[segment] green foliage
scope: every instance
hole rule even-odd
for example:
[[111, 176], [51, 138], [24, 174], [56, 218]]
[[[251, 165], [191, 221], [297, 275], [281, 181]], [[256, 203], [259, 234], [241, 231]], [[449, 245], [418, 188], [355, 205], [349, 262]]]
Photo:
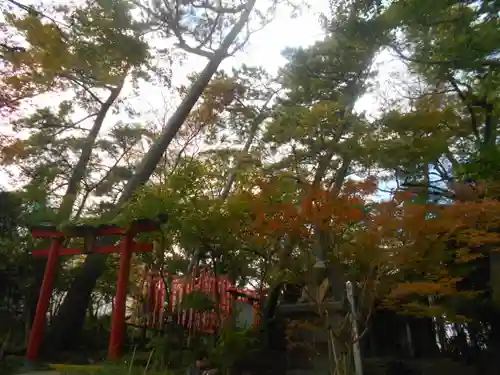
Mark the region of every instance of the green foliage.
[[[29, 12], [21, 14], [5, 12], [6, 26], [14, 28], [29, 46], [22, 51], [8, 52], [3, 55], [4, 60], [12, 65], [16, 73], [6, 80], [6, 84], [21, 88], [27, 84], [31, 85], [34, 93], [52, 90], [59, 85], [64, 88], [71, 84], [94, 87], [104, 87], [108, 84], [115, 84], [128, 68], [141, 66], [148, 58], [148, 46], [139, 37], [144, 31], [140, 24], [134, 21], [131, 16], [131, 9], [127, 2], [121, 1], [89, 1], [78, 7], [65, 5], [54, 8], [55, 18], [61, 18], [60, 22], [51, 21], [38, 14]], [[35, 86], [40, 84], [40, 90]]]
[[[26, 230], [27, 225], [46, 223], [68, 224], [82, 222], [94, 225], [111, 222], [126, 228], [136, 218], [154, 218], [167, 211], [170, 221], [157, 232], [139, 235], [138, 241], [154, 241], [159, 245], [156, 253], [135, 255], [130, 290], [138, 290], [145, 267], [183, 276], [196, 253], [197, 262], [243, 286], [265, 287], [279, 294], [282, 283], [303, 282], [312, 285], [308, 271], [319, 257], [338, 269], [340, 286], [348, 279], [367, 287], [359, 297], [360, 311], [370, 317], [376, 298], [383, 300], [391, 291], [404, 297], [395, 308], [416, 315], [428, 314], [463, 324], [459, 317], [474, 319], [482, 329], [468, 332], [472, 340], [490, 336], [492, 295], [498, 285], [493, 258], [498, 220], [491, 216], [498, 196], [498, 85], [498, 4], [492, 2], [340, 0], [332, 2], [333, 18], [322, 17], [326, 37], [309, 47], [285, 50], [286, 63], [276, 78], [261, 68], [246, 66], [216, 73], [147, 184], [121, 207], [113, 207], [127, 182], [138, 172], [144, 152], [161, 136], [141, 110], [119, 94], [123, 83], [155, 83], [154, 78], [168, 81], [168, 68], [155, 66], [154, 59], [172, 55], [169, 48], [156, 49], [146, 36], [150, 32], [170, 46], [173, 38], [182, 50], [210, 58], [218, 47], [216, 42], [232, 27], [243, 8], [229, 3], [184, 1], [175, 9], [166, 9], [168, 4], [103, 0], [48, 8], [46, 13], [5, 11], [1, 27], [20, 40], [21, 49], [1, 44], [0, 107], [43, 94], [66, 95], [64, 99], [34, 106], [7, 119], [15, 134], [1, 139], [1, 165], [19, 174], [20, 192], [0, 195], [0, 311], [26, 306], [26, 286], [32, 282], [27, 254], [29, 249], [47, 244], [33, 242]], [[394, 87], [397, 103], [389, 103], [375, 121], [353, 107], [372, 88], [373, 60], [383, 47], [392, 51], [407, 64], [419, 85], [411, 85], [407, 98], [397, 93], [403, 87]], [[257, 344], [249, 331], [236, 330], [224, 325], [209, 356], [224, 373]], [[417, 184], [412, 202], [397, 201], [374, 203], [366, 195], [376, 193], [372, 179], [365, 185], [345, 182], [376, 173], [378, 179]], [[88, 321], [92, 333], [101, 307], [113, 301], [119, 259], [111, 255], [106, 261], [106, 270], [95, 286]], [[188, 353], [181, 353], [182, 339], [153, 338], [157, 367], [163, 370]], [[468, 179], [489, 184], [480, 193], [493, 200], [456, 204], [456, 180]], [[215, 302], [203, 293], [194, 292], [185, 296], [181, 307], [204, 311], [218, 310]], [[84, 259], [63, 263], [57, 291], [66, 291]], [[429, 200], [448, 198], [450, 217], [431, 216]], [[68, 202], [73, 217], [61, 219], [60, 210]], [[63, 193], [74, 176], [78, 177], [75, 192]], [[446, 224], [457, 223], [452, 236], [445, 240]], [[405, 286], [376, 289], [382, 281]], [[470, 234], [482, 226], [493, 233]], [[182, 86], [177, 92], [185, 99], [189, 90]], [[85, 147], [90, 150], [86, 161], [80, 158]], [[268, 312], [272, 303], [270, 298], [262, 306]], [[255, 17], [265, 19], [270, 15], [259, 11]], [[146, 13], [136, 17], [137, 6]], [[403, 208], [413, 215], [402, 217]], [[76, 240], [67, 246], [82, 246]], [[430, 304], [422, 296], [435, 298]], [[191, 74], [191, 83], [200, 76]]]
[[222, 328], [218, 339], [215, 346], [209, 353], [209, 357], [217, 367], [223, 374], [227, 373], [237, 361], [247, 356], [252, 349], [254, 349], [257, 342], [253, 332], [250, 330], [239, 330], [227, 326]]
[[[282, 83], [285, 93], [273, 115], [273, 121], [267, 126], [264, 141], [269, 143], [271, 153], [275, 154], [286, 147], [292, 145], [292, 152], [275, 164], [274, 168], [280, 170], [292, 168], [293, 173], [298, 173], [301, 178], [310, 178], [318, 183], [326, 178], [337, 179], [340, 184], [344, 177], [352, 172], [353, 160], [362, 160], [365, 151], [359, 147], [359, 142], [370, 129], [364, 116], [353, 112], [354, 103], [365, 93], [370, 75], [370, 68], [372, 60], [379, 47], [384, 30], [379, 27], [377, 16], [363, 19], [357, 14], [357, 10], [346, 5], [337, 9], [336, 18], [327, 26], [333, 31], [326, 38], [307, 49], [287, 50], [284, 55], [289, 61], [282, 71]], [[313, 176], [307, 174], [318, 165]]]
[[178, 308], [181, 310], [187, 310], [192, 309], [196, 311], [202, 312], [206, 312], [213, 311], [216, 307], [216, 303], [206, 294], [202, 292], [196, 291], [192, 291], [184, 296], [180, 305]]
[[[120, 122], [112, 126], [108, 134], [98, 138], [105, 119], [111, 107], [115, 105], [126, 77], [131, 78], [133, 85], [149, 79], [147, 73], [152, 71], [150, 47], [144, 38], [145, 26], [131, 16], [132, 9], [128, 2], [93, 1], [82, 4], [50, 7], [45, 13], [4, 11], [5, 24], [1, 25], [25, 43], [26, 47], [6, 51], [2, 56], [4, 65], [10, 67], [10, 73], [1, 76], [0, 85], [7, 90], [23, 91], [25, 96], [35, 96], [44, 93], [54, 96], [63, 94], [66, 98], [54, 102], [49, 106], [36, 108], [11, 121], [12, 130], [23, 136], [15, 138], [1, 150], [2, 163], [13, 169], [21, 167], [21, 176], [28, 179], [25, 189], [36, 195], [44, 195], [52, 203], [64, 196], [57, 221], [64, 220], [71, 215], [75, 200], [78, 205], [73, 212], [77, 218], [85, 213], [84, 206], [87, 199], [94, 191], [97, 196], [116, 195], [121, 186], [131, 176], [131, 165], [124, 165], [124, 157], [140, 142], [152, 134], [141, 125]], [[108, 159], [117, 161], [110, 167]], [[67, 185], [67, 195], [63, 190]]]

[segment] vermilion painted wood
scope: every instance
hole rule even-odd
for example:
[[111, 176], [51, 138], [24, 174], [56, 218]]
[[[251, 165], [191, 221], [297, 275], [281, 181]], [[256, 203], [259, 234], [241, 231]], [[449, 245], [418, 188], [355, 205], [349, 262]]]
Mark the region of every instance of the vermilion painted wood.
[[119, 227], [109, 227], [111, 228], [97, 229], [96, 232], [96, 236], [118, 235], [125, 235], [127, 232], [127, 230]]
[[[171, 311], [168, 313], [177, 315], [177, 322], [189, 328], [206, 333], [214, 333], [220, 326], [220, 318], [225, 321], [231, 314], [234, 299], [246, 301], [252, 304], [254, 308], [254, 327], [257, 327], [259, 323], [259, 303], [260, 299], [257, 291], [247, 290], [234, 287], [228, 279], [223, 277], [217, 276], [203, 268], [197, 277], [178, 277], [174, 275], [168, 275], [173, 277], [170, 294], [170, 303]], [[145, 288], [146, 300], [148, 303], [148, 312], [155, 301], [153, 312], [148, 315], [152, 316], [159, 316], [158, 322], [162, 322], [164, 313], [164, 302], [166, 295], [165, 286], [162, 275], [157, 272], [148, 272], [145, 276], [144, 282], [148, 286]], [[214, 300], [219, 300], [219, 313], [211, 312], [193, 312], [188, 309], [183, 310], [179, 308], [178, 304], [186, 294], [190, 293], [194, 290], [200, 291], [209, 296]], [[158, 328], [157, 322], [150, 318], [147, 325], [151, 328]], [[264, 290], [262, 295], [266, 294]]]
[[52, 293], [54, 279], [56, 271], [58, 255], [60, 249], [62, 245], [63, 237], [53, 239], [49, 250], [47, 263], [37, 305], [34, 321], [31, 329], [26, 357], [30, 361], [36, 360], [42, 340], [46, 321], [46, 315]]
[[[161, 225], [157, 221], [145, 219], [133, 221], [128, 229], [112, 226], [96, 227], [93, 232], [96, 237], [101, 236], [116, 235], [120, 235], [124, 236], [128, 233], [134, 234], [157, 231]], [[31, 228], [31, 233], [34, 238], [45, 238], [68, 237], [66, 233], [59, 231], [54, 227], [49, 226], [45, 227], [42, 226], [38, 227]]]
[[[113, 253], [120, 253], [120, 246], [107, 245], [109, 246], [100, 246], [93, 249], [92, 253], [108, 254]], [[153, 244], [136, 243], [131, 250], [132, 253], [139, 252], [148, 252], [153, 250]], [[61, 256], [75, 255], [84, 254], [83, 250], [79, 248], [61, 248], [58, 255]], [[42, 249], [38, 250], [32, 250], [32, 256], [39, 257], [49, 256], [50, 249]]]
[[33, 228], [35, 229], [31, 229], [31, 233], [32, 237], [37, 238], [50, 238], [63, 237], [66, 235], [62, 232], [53, 230], [49, 230], [38, 228]]
[[[113, 253], [120, 253], [120, 266], [117, 284], [117, 290], [115, 298], [115, 306], [113, 310], [112, 327], [108, 355], [109, 359], [116, 360], [120, 357], [125, 325], [125, 314], [127, 287], [130, 269], [131, 255], [135, 252], [147, 252], [153, 250], [153, 244], [134, 244], [134, 236], [139, 232], [151, 232], [159, 229], [161, 224], [157, 221], [146, 219], [142, 219], [132, 223], [129, 229], [125, 229], [114, 226], [108, 226], [92, 229], [90, 233], [97, 237], [111, 235], [117, 235], [124, 236], [119, 246], [101, 246], [93, 248], [92, 253], [108, 254]], [[42, 340], [46, 314], [49, 304], [52, 292], [58, 256], [85, 254], [82, 249], [74, 248], [61, 248], [64, 239], [71, 237], [82, 237], [78, 235], [73, 235], [59, 231], [53, 226], [31, 228], [32, 238], [52, 238], [51, 248], [33, 251], [32, 255], [36, 257], [48, 257], [47, 264], [41, 289], [33, 326], [30, 335], [27, 353], [27, 360], [36, 362]]]
[[154, 220], [145, 219], [141, 220], [138, 220], [133, 222], [130, 227], [130, 230], [135, 233], [140, 233], [151, 232], [159, 230], [161, 226], [161, 224]]
[[113, 307], [111, 332], [108, 353], [108, 360], [119, 360], [121, 353], [121, 347], [123, 340], [125, 325], [125, 318], [126, 300], [131, 258], [131, 249], [133, 246], [133, 235], [129, 234], [122, 241], [121, 246], [119, 270], [114, 309]]

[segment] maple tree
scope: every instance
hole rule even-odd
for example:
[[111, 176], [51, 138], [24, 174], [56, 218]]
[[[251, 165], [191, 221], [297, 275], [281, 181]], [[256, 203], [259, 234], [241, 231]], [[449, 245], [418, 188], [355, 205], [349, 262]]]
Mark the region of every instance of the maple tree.
[[[138, 188], [145, 184], [154, 172], [164, 153], [188, 116], [191, 110], [221, 63], [228, 55], [232, 46], [237, 48], [241, 47], [237, 39], [239, 34], [250, 21], [256, 2], [252, 0], [237, 7], [213, 6], [209, 3], [200, 6], [195, 3], [188, 2], [184, 4], [187, 9], [179, 8], [174, 9], [175, 17], [168, 17], [172, 10], [165, 3], [166, 9], [156, 3], [154, 9], [146, 8], [137, 4], [140, 9], [144, 10], [148, 19], [147, 24], [159, 24], [164, 27], [163, 32], [170, 36], [172, 32], [177, 39], [180, 47], [189, 51], [203, 55], [209, 60], [206, 66], [200, 74], [167, 123], [161, 134], [142, 159], [124, 187], [117, 204], [118, 206], [132, 198]], [[75, 280], [74, 287], [70, 289], [60, 310], [57, 328], [53, 330], [61, 337], [69, 329], [77, 330], [82, 327], [85, 311], [93, 288], [105, 265], [105, 258], [92, 255], [85, 260], [83, 269], [88, 270]], [[200, 46], [193, 50], [182, 36], [183, 30], [189, 35], [192, 30], [183, 26], [182, 21], [183, 16], [189, 18], [189, 12], [192, 8], [209, 10], [205, 14], [209, 18], [201, 17], [198, 25], [194, 25], [196, 31], [191, 35], [195, 41], [201, 42]], [[273, 2], [268, 13], [255, 12], [264, 24], [269, 20], [277, 3]], [[221, 43], [214, 48], [211, 38], [221, 37]], [[229, 15], [228, 19], [224, 17]]]
[[[31, 223], [50, 222], [65, 225], [67, 221], [127, 225], [131, 220], [169, 212], [169, 224], [148, 237], [157, 243], [156, 253], [136, 257], [131, 282], [137, 287], [145, 267], [183, 276], [194, 265], [210, 267], [218, 274], [226, 274], [235, 284], [268, 291], [261, 313], [262, 333], [257, 334], [262, 351], [276, 354], [265, 339], [282, 332], [276, 328], [287, 304], [313, 300], [317, 319], [299, 319], [297, 326], [328, 331], [330, 348], [320, 355], [333, 355], [327, 369], [332, 373], [353, 373], [351, 345], [360, 341], [362, 356], [405, 356], [405, 349], [397, 348], [401, 335], [414, 358], [470, 355], [479, 364], [484, 353], [494, 353], [498, 327], [495, 321], [497, 295], [498, 193], [496, 134], [497, 6], [491, 2], [412, 1], [342, 0], [331, 3], [331, 15], [321, 17], [325, 35], [309, 47], [285, 50], [286, 63], [276, 75], [248, 65], [218, 72], [220, 63], [244, 45], [258, 23], [269, 21], [281, 2], [230, 3], [189, 1], [179, 3], [138, 1], [86, 1], [84, 5], [40, 8], [2, 7], [7, 38], [1, 41], [0, 105], [6, 110], [5, 123], [15, 131], [1, 138], [2, 166], [19, 178], [22, 215], [9, 230], [16, 235], [0, 240], [0, 257], [32, 268], [16, 254], [34, 247], [24, 228]], [[117, 258], [92, 255], [64, 265], [52, 305], [50, 343], [62, 346], [82, 329], [89, 346], [99, 346], [98, 326], [113, 297]], [[186, 85], [172, 89], [182, 102], [177, 109], [152, 121], [132, 98], [143, 84], [168, 87], [172, 60], [187, 54], [208, 60], [204, 71], [191, 74]], [[408, 67], [413, 82], [390, 86], [395, 100], [386, 102], [375, 119], [356, 104], [372, 89], [377, 69], [374, 63], [381, 49], [389, 50]], [[223, 368], [238, 367], [235, 357], [256, 354], [235, 352], [249, 343], [237, 329], [222, 332], [213, 353]], [[20, 306], [32, 297], [9, 276], [5, 278], [10, 291], [0, 304]], [[359, 314], [347, 314], [346, 281], [352, 284]], [[46, 96], [65, 94], [68, 100], [39, 104]], [[388, 180], [398, 187], [381, 196]], [[351, 318], [358, 323], [360, 337], [354, 337]], [[19, 284], [30, 284], [32, 275], [21, 275]], [[324, 312], [332, 300], [340, 310]], [[324, 329], [328, 317], [339, 323]], [[260, 353], [247, 366], [262, 362]], [[164, 365], [162, 349], [154, 356]]]
[[[473, 1], [433, 3], [429, 1], [415, 2], [394, 1], [386, 4], [378, 4], [384, 23], [389, 28], [388, 38], [384, 43], [392, 53], [406, 63], [416, 82], [421, 81], [423, 85], [416, 84], [409, 92], [407, 105], [394, 105], [381, 120], [385, 125], [378, 135], [373, 134], [372, 154], [380, 158], [380, 165], [392, 168], [396, 180], [419, 194], [421, 201], [449, 199], [474, 201], [479, 198], [497, 199], [496, 188], [498, 184], [495, 162], [498, 151], [495, 142], [497, 124], [495, 86], [498, 66], [495, 41], [498, 36], [496, 21], [497, 4], [489, 2], [477, 3]], [[474, 341], [482, 340], [478, 321], [491, 321], [491, 331], [487, 332], [489, 345], [497, 346], [499, 332], [491, 318], [498, 302], [498, 252], [486, 250], [486, 256], [471, 263], [472, 271], [469, 277], [461, 283], [486, 291], [475, 301], [483, 307], [476, 310], [475, 321], [462, 325], [474, 333]], [[464, 303], [456, 309], [474, 314]], [[497, 232], [493, 224], [490, 231]], [[473, 49], [465, 47], [473, 44]]]
[[[348, 182], [339, 194], [312, 187], [301, 198], [283, 197], [276, 184], [260, 185], [261, 193], [249, 197], [256, 219], [249, 234], [258, 244], [279, 243], [286, 235], [294, 244], [294, 250], [286, 269], [282, 271], [290, 282], [315, 283], [312, 271], [316, 260], [314, 253], [315, 230], [328, 228], [327, 232], [332, 239], [333, 246], [328, 249], [328, 260], [342, 265], [342, 274], [358, 289], [358, 307], [362, 313], [361, 323], [366, 328], [371, 315], [378, 306], [396, 310], [400, 313], [462, 322], [472, 318], [465, 310], [456, 309], [458, 305], [470, 303], [486, 291], [468, 287], [462, 283], [473, 271], [471, 267], [463, 267], [494, 252], [499, 241], [498, 233], [491, 233], [490, 226], [497, 221], [499, 206], [498, 201], [485, 199], [477, 202], [460, 202], [448, 205], [412, 203], [413, 195], [403, 192], [397, 194], [390, 201], [374, 202], [368, 199], [377, 186], [373, 179], [365, 182]], [[333, 334], [347, 349], [353, 342], [349, 325], [344, 324], [333, 328]], [[320, 317], [325, 300], [316, 300]], [[317, 323], [322, 328], [325, 323], [321, 320]]]
[[[15, 139], [12, 144], [3, 148], [4, 162], [26, 165], [25, 173], [34, 185], [38, 183], [57, 190], [57, 186], [66, 186], [59, 211], [59, 223], [72, 217], [74, 202], [86, 194], [79, 195], [82, 182], [93, 170], [92, 149], [96, 147], [99, 134], [109, 113], [115, 107], [127, 76], [136, 81], [145, 77], [141, 65], [148, 64], [149, 55], [148, 46], [139, 36], [144, 30], [130, 18], [130, 8], [124, 3], [118, 3], [112, 8], [103, 3], [89, 3], [87, 8], [55, 7], [53, 17], [32, 11], [16, 12], [5, 12], [6, 26], [19, 38], [23, 37], [25, 47], [17, 51], [11, 51], [4, 55], [4, 63], [11, 66], [11, 74], [2, 76], [3, 84], [19, 91], [26, 81], [33, 91], [30, 96], [44, 93], [54, 95], [66, 93], [67, 99], [60, 101], [57, 109], [50, 106], [35, 109], [34, 113], [12, 121], [13, 130], [19, 133], [28, 133], [28, 137]], [[40, 144], [45, 144], [47, 151], [45, 161], [40, 152]], [[64, 161], [76, 159], [76, 164], [64, 165]], [[104, 61], [100, 56], [105, 51], [110, 58]], [[118, 39], [119, 43], [110, 43]]]

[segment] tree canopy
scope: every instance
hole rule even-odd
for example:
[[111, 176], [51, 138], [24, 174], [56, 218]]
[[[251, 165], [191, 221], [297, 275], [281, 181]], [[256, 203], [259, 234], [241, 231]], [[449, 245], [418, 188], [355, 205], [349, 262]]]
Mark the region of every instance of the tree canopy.
[[[273, 332], [287, 304], [314, 303], [314, 318], [286, 317], [288, 350], [320, 351], [298, 333], [302, 329], [327, 331], [328, 370], [332, 374], [356, 373], [355, 347], [360, 346], [364, 360], [373, 357], [454, 358], [494, 371], [500, 367], [496, 353], [500, 346], [500, 254], [500, 229], [498, 121], [499, 46], [498, 1], [334, 0], [318, 21], [324, 32], [313, 45], [284, 49], [285, 64], [276, 72], [244, 62], [221, 70], [222, 63], [243, 52], [255, 33], [264, 33], [278, 12], [310, 12], [307, 4], [284, 1], [181, 1], [101, 0], [61, 4], [47, 0], [34, 6], [10, 0], [0, 6], [0, 114], [4, 133], [0, 138], [0, 161], [5, 178], [0, 195], [0, 317], [10, 324], [0, 327], [0, 356], [22, 350], [36, 307], [45, 261], [29, 256], [32, 250], [49, 245], [45, 240], [33, 240], [28, 230], [32, 225], [51, 224], [63, 230], [72, 224], [113, 224], [125, 227], [137, 218], [153, 218], [168, 212], [169, 222], [140, 239], [155, 242], [155, 252], [134, 256], [128, 294], [143, 298], [144, 271], [160, 272], [168, 289], [172, 276], [189, 277], [192, 270], [204, 267], [242, 287], [259, 292], [259, 332]], [[50, 309], [45, 346], [54, 355], [58, 350], [101, 349], [114, 297], [118, 259], [113, 255], [92, 254], [62, 260]], [[238, 374], [240, 364], [264, 361], [247, 359], [258, 349], [271, 353], [271, 340], [224, 324], [212, 339], [189, 336], [188, 345], [202, 346], [219, 370]], [[148, 339], [159, 371], [180, 365], [183, 345], [163, 332], [150, 333]], [[161, 88], [171, 96], [163, 118], [155, 118], [145, 104], [148, 88]], [[375, 63], [381, 58], [397, 60], [405, 77], [382, 82]], [[190, 72], [181, 85], [172, 81], [183, 60], [203, 59], [204, 69]], [[370, 96], [382, 104], [372, 112], [358, 104]], [[214, 301], [204, 301], [203, 309], [219, 312]], [[328, 291], [321, 291], [317, 278], [328, 281]], [[345, 285], [354, 289], [354, 307]], [[340, 307], [332, 313], [328, 306], [333, 300]], [[78, 239], [66, 245], [80, 247]]]

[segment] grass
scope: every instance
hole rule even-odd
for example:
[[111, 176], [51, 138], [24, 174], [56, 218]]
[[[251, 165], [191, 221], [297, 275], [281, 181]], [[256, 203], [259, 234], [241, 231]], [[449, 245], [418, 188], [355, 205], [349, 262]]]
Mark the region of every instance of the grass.
[[48, 364], [49, 369], [63, 373], [74, 373], [95, 374], [101, 372], [105, 370], [105, 366], [99, 365], [81, 365], [61, 364]]
[[160, 371], [152, 369], [151, 367], [154, 350], [147, 354], [147, 364], [144, 366], [137, 366], [133, 364], [137, 358], [135, 350], [129, 361], [125, 360], [120, 363], [107, 362], [100, 365], [82, 365], [60, 364], [52, 364], [48, 366], [51, 369], [59, 372], [63, 375], [143, 375], [173, 375], [173, 373], [166, 370]]
[[[185, 374], [185, 369], [181, 369], [177, 371], [167, 370], [168, 369], [157, 370], [158, 366], [154, 359], [155, 349], [148, 352], [137, 352], [134, 350], [132, 354], [124, 357], [118, 362], [105, 362], [94, 364], [77, 365], [71, 364], [42, 364], [28, 371], [56, 371], [63, 375], [174, 375]], [[25, 367], [25, 357], [6, 357], [0, 364], [0, 375], [21, 374], [29, 370]]]
[[150, 370], [146, 367], [131, 366], [126, 364], [114, 364], [92, 365], [81, 365], [59, 364], [52, 364], [48, 367], [52, 370], [60, 372], [63, 375], [172, 375], [172, 373], [167, 371], [160, 371]]

